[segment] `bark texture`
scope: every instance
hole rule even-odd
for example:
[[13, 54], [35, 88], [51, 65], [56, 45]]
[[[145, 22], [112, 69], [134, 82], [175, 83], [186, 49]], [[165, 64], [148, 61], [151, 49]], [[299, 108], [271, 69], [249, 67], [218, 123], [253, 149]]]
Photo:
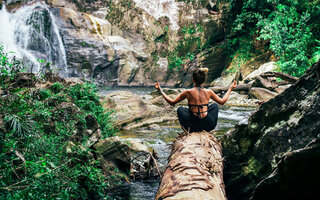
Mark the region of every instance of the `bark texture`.
[[186, 200], [190, 199], [205, 200], [222, 200], [226, 199], [225, 192], [225, 187], [223, 181], [223, 162], [221, 146], [217, 139], [212, 134], [205, 132], [198, 132], [182, 136], [181, 136], [174, 142], [171, 154], [169, 158], [167, 167], [163, 174], [163, 176], [155, 199], [158, 200]]

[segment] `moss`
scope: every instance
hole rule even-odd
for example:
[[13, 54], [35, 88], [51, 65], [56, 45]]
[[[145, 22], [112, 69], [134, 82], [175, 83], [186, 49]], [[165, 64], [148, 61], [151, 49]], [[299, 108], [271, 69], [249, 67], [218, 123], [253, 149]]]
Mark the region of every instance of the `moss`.
[[256, 129], [258, 126], [258, 124], [254, 123], [252, 124], [250, 124], [250, 128], [252, 129]]
[[243, 154], [245, 154], [248, 150], [251, 144], [251, 140], [246, 138], [242, 138], [240, 141], [240, 142], [239, 146], [240, 144], [240, 149]]
[[262, 165], [255, 157], [251, 157], [248, 161], [246, 166], [245, 166], [241, 169], [243, 170], [242, 172], [244, 176], [249, 176], [247, 175], [253, 174], [254, 176], [258, 176], [259, 173], [262, 167]]

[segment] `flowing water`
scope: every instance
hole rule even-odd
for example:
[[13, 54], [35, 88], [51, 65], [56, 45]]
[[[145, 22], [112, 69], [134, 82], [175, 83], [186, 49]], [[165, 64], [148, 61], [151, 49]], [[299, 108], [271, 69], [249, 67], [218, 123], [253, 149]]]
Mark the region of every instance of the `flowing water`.
[[[159, 158], [157, 161], [160, 169], [162, 172], [164, 170], [171, 150], [170, 146], [178, 134], [182, 132], [178, 120], [170, 122], [160, 124], [160, 129], [156, 130], [150, 130], [144, 127], [128, 131], [121, 131], [120, 133], [122, 138], [126, 138], [135, 139], [144, 142], [154, 149], [155, 149]], [[110, 194], [112, 198], [122, 200], [153, 200], [156, 194], [160, 179], [149, 179], [151, 180], [135, 181], [114, 189], [112, 193]], [[246, 119], [255, 108], [243, 107], [235, 107], [219, 106], [218, 124], [215, 130], [219, 136], [233, 127], [239, 122]], [[100, 94], [106, 94], [120, 90], [129, 91], [136, 94], [143, 95], [149, 94], [150, 92], [154, 91], [154, 88], [138, 87], [123, 87], [121, 88], [112, 88], [106, 91], [101, 91]]]
[[8, 52], [10, 51], [14, 52], [16, 56], [24, 60], [30, 66], [28, 71], [39, 72], [41, 65], [39, 60], [45, 60], [56, 66], [55, 67], [61, 76], [67, 76], [67, 65], [66, 52], [56, 22], [55, 18], [48, 7], [44, 2], [32, 2], [34, 3], [27, 4], [11, 13], [7, 11], [5, 3], [0, 11], [0, 41]]

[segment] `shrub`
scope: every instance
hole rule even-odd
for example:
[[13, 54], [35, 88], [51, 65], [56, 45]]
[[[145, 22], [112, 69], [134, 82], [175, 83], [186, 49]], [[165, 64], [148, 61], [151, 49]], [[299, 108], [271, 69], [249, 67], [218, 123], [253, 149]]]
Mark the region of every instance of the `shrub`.
[[[234, 36], [229, 43], [234, 55], [239, 55], [239, 51], [243, 52], [248, 55], [254, 56], [260, 52], [254, 52], [254, 48], [248, 49], [248, 47], [252, 47], [257, 40], [264, 40], [267, 47], [266, 50], [270, 50], [276, 57], [278, 66], [280, 71], [296, 76], [301, 76], [312, 63], [316, 62], [319, 54], [320, 26], [317, 19], [320, 17], [320, 5], [318, 0], [309, 1], [269, 0], [265, 1], [261, 0], [255, 1], [249, 0], [241, 1], [242, 5], [236, 0], [231, 0], [231, 4], [236, 14], [232, 30]], [[246, 58], [248, 61], [251, 57]]]
[[15, 53], [13, 52], [11, 52], [7, 53], [4, 48], [4, 45], [0, 43], [0, 81], [1, 87], [4, 83], [4, 82], [6, 79], [15, 77], [16, 74], [20, 72], [24, 69], [22, 61], [18, 59], [17, 60], [15, 56], [11, 55], [13, 56], [10, 55]]
[[[85, 118], [89, 113], [96, 117], [102, 131], [104, 137], [108, 137], [114, 134], [112, 123], [110, 119], [110, 111], [105, 110], [99, 102], [99, 98], [96, 93], [96, 86], [91, 83], [78, 84], [73, 86], [68, 86], [61, 83], [54, 83], [49, 89], [45, 88], [20, 88], [13, 90], [6, 96], [0, 98], [0, 122], [3, 117], [4, 124], [0, 124], [0, 199], [87, 199], [94, 198], [98, 199], [107, 198], [106, 189], [121, 182], [121, 178], [118, 176], [109, 177], [104, 174], [98, 161], [95, 160], [92, 155], [94, 153], [92, 149], [79, 146], [87, 139], [82, 137], [82, 141], [75, 141], [71, 142], [72, 135], [80, 128], [85, 129]], [[12, 66], [7, 63], [15, 61], [2, 57], [2, 64], [0, 79], [2, 81], [15, 75], [23, 66]], [[65, 111], [66, 119], [62, 118], [56, 119], [57, 110], [56, 107], [63, 102], [72, 102], [81, 110], [69, 116]], [[7, 54], [0, 49], [2, 56]], [[4, 73], [6, 69], [9, 69], [8, 73]], [[71, 152], [66, 150], [71, 148]]]

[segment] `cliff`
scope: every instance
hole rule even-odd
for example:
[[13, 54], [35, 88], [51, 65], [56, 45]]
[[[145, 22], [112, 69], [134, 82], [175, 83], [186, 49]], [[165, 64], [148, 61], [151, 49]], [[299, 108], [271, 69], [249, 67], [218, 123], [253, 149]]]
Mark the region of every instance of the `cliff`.
[[320, 112], [319, 108], [320, 102], [320, 83], [319, 79], [320, 67], [320, 62], [318, 61], [295, 84], [276, 97], [261, 105], [259, 109], [246, 121], [242, 121], [235, 129], [226, 133], [222, 140], [223, 155], [225, 159], [224, 178], [226, 186], [226, 192], [229, 199], [281, 199], [282, 197], [288, 199], [306, 198], [316, 194], [317, 190], [316, 186], [320, 176], [319, 170], [319, 155]]

